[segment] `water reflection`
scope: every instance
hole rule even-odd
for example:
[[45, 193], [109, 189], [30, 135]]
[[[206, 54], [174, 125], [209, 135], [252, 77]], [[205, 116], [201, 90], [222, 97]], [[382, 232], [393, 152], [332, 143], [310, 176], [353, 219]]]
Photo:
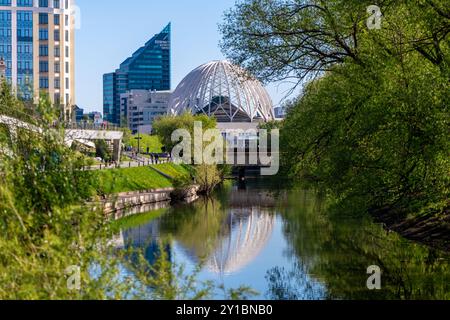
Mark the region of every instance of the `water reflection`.
[[224, 275], [235, 273], [239, 271], [256, 259], [266, 246], [272, 234], [275, 221], [275, 217], [268, 211], [253, 207], [249, 209], [240, 208], [228, 210], [228, 216], [220, 231], [218, 244], [213, 250], [207, 260], [206, 264], [209, 270], [219, 274]]
[[243, 190], [235, 187], [218, 194], [215, 198], [202, 199], [193, 204], [175, 208], [172, 214], [165, 215], [161, 220], [161, 231], [166, 235], [170, 235], [176, 241], [184, 255], [188, 257], [192, 263], [197, 264], [203, 262], [208, 270], [223, 276], [238, 272], [256, 259], [266, 246], [271, 237], [275, 223], [275, 216], [272, 209], [276, 203], [275, 199], [269, 192], [253, 190]]
[[[231, 288], [247, 285], [262, 293], [257, 298], [266, 299], [450, 299], [450, 256], [407, 241], [393, 233], [388, 233], [365, 216], [353, 217], [341, 212], [334, 214], [325, 211], [325, 200], [314, 192], [302, 191], [286, 191], [278, 186], [274, 188], [264, 181], [254, 184], [250, 183], [244, 188], [235, 185], [219, 192], [213, 198], [201, 199], [194, 203], [174, 207], [161, 217], [134, 228], [125, 228], [122, 232], [123, 241], [133, 246], [146, 248], [146, 259], [152, 263], [159, 251], [158, 246], [159, 240], [166, 240], [169, 244], [166, 249], [171, 260], [179, 264], [202, 265], [201, 280], [219, 280]], [[366, 270], [369, 265], [379, 265], [383, 271], [382, 280], [382, 290], [370, 291], [366, 285], [367, 277]]]

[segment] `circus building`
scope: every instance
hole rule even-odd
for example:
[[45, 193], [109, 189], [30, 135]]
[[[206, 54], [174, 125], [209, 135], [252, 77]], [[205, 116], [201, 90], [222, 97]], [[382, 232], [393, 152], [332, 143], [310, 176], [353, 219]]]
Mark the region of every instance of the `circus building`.
[[200, 66], [187, 75], [181, 82], [173, 93], [169, 105], [169, 114], [178, 115], [188, 111], [194, 114], [205, 114], [216, 118], [219, 123], [258, 123], [271, 121], [275, 119], [271, 98], [261, 83], [245, 70], [225, 60], [221, 61], [213, 61]]

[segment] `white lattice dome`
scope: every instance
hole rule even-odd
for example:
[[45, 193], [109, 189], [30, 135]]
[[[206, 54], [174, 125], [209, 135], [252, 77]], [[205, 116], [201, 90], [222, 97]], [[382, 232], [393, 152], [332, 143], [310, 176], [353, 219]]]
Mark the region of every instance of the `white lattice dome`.
[[214, 61], [203, 65], [195, 69], [185, 77], [173, 93], [169, 106], [169, 114], [178, 115], [187, 111], [197, 114], [204, 114], [216, 117], [218, 122], [239, 122], [268, 121], [275, 120], [272, 102], [267, 92], [260, 82], [243, 69], [225, 60], [223, 61]]

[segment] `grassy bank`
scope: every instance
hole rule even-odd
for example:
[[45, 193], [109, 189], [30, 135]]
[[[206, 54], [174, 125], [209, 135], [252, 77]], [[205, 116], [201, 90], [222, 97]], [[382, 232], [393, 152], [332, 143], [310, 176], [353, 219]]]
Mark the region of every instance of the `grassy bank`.
[[[140, 167], [136, 168], [129, 168], [106, 170], [96, 172], [98, 180], [98, 194], [114, 194], [124, 192], [147, 190], [162, 188], [168, 188], [173, 186], [173, 180], [166, 177], [149, 167]], [[153, 166], [160, 171], [174, 178], [180, 177], [184, 175], [188, 172], [184, 167], [173, 164], [163, 164]]]
[[[149, 152], [154, 153], [161, 153], [162, 151], [162, 144], [159, 137], [146, 134], [141, 134], [140, 137], [141, 137], [140, 144], [141, 152], [145, 152], [147, 151], [147, 147], [149, 148]], [[138, 148], [138, 141], [136, 138], [139, 136], [135, 135], [129, 140], [130, 145], [134, 148]]]

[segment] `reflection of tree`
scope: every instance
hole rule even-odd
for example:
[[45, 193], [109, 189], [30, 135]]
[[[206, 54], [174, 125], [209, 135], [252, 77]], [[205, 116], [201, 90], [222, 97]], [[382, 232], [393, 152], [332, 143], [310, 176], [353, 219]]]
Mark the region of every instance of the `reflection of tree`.
[[308, 274], [306, 269], [303, 265], [296, 263], [291, 270], [287, 270], [284, 268], [275, 267], [267, 272], [266, 279], [268, 283], [268, 288], [267, 297], [271, 300], [318, 300], [326, 298], [325, 288], [321, 284], [314, 281], [311, 278]]
[[172, 213], [161, 218], [161, 233], [171, 235], [182, 247], [193, 262], [204, 261], [211, 271], [223, 274], [235, 272], [255, 259], [266, 245], [271, 235], [275, 221], [271, 211], [260, 207], [261, 202], [269, 202], [267, 195], [255, 192], [249, 200], [246, 192], [244, 199], [250, 201], [253, 206], [247, 203], [241, 206], [243, 201], [238, 196], [241, 191], [230, 189], [225, 189], [212, 198], [204, 198], [188, 206], [177, 207]]
[[178, 206], [174, 212], [165, 216], [161, 220], [161, 234], [173, 236], [186, 250], [186, 252], [194, 261], [201, 260], [209, 256], [214, 247], [218, 244], [221, 227], [225, 222], [227, 218], [227, 214], [222, 208], [221, 203], [214, 198], [201, 198], [196, 202], [189, 205]]
[[[388, 233], [369, 219], [362, 217], [345, 217], [343, 213], [339, 215], [328, 215], [324, 212], [321, 199], [315, 198], [312, 193], [301, 192], [291, 196], [290, 199], [295, 199], [284, 212], [285, 222], [284, 231], [293, 251], [305, 263], [304, 267], [309, 274], [313, 274], [327, 284], [327, 290], [329, 298], [342, 299], [450, 299], [450, 279], [449, 256], [442, 253], [438, 253], [407, 241], [392, 233]], [[366, 287], [367, 276], [366, 271], [369, 265], [378, 265], [383, 270], [382, 283], [382, 290], [376, 291], [369, 291]], [[300, 274], [305, 270], [299, 269]]]

